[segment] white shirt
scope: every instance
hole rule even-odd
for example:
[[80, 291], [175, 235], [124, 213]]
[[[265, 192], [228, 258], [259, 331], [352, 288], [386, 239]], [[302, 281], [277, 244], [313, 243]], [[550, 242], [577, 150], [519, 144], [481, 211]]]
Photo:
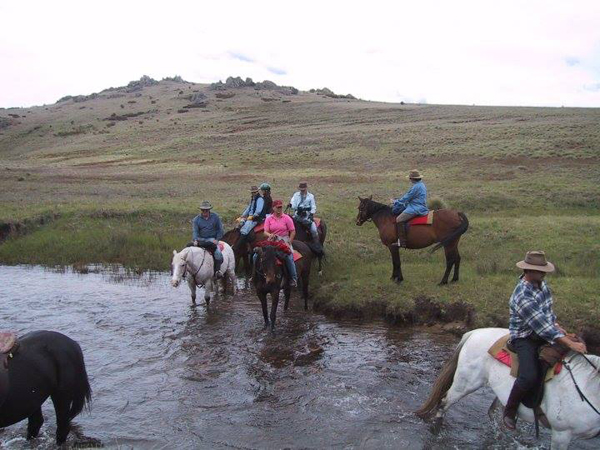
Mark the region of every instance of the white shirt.
[[300, 206], [304, 208], [310, 207], [310, 213], [315, 215], [316, 209], [316, 204], [315, 200], [314, 195], [309, 192], [307, 192], [306, 196], [302, 199], [300, 190], [292, 196], [291, 201], [290, 201], [292, 209], [296, 210]]

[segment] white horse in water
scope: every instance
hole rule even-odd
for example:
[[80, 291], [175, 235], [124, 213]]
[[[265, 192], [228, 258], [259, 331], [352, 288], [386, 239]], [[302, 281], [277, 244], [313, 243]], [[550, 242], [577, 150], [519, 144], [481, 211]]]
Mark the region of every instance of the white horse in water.
[[[467, 395], [486, 385], [490, 386], [502, 404], [506, 403], [515, 380], [510, 374], [510, 368], [496, 360], [486, 352], [500, 338], [508, 333], [508, 329], [494, 328], [482, 328], [464, 334], [452, 358], [446, 362], [432, 389], [430, 396], [425, 403], [416, 413], [423, 419], [436, 413], [437, 420], [441, 422], [446, 411], [455, 403]], [[585, 355], [589, 362], [582, 355], [570, 352], [565, 359], [572, 371], [572, 378], [566, 366], [551, 380], [546, 383], [544, 395], [541, 406], [552, 428], [551, 445], [553, 450], [567, 449], [572, 440], [593, 438], [600, 434], [600, 414], [593, 409], [600, 411], [600, 356]], [[534, 419], [533, 410], [525, 407], [521, 404], [518, 411], [518, 417], [532, 423]], [[575, 381], [588, 402], [580, 396]]]
[[[187, 276], [187, 280], [191, 293], [192, 301], [195, 306], [196, 302], [196, 290], [197, 286], [204, 286], [205, 290], [204, 297], [207, 305], [209, 305], [213, 293], [217, 291], [217, 280], [214, 276], [214, 261], [212, 255], [207, 250], [197, 247], [186, 247], [181, 252], [173, 251], [172, 268], [172, 276], [171, 283], [173, 287], [178, 287], [182, 278]], [[223, 247], [223, 261], [220, 270], [223, 275], [223, 292], [226, 293], [228, 279], [231, 283], [234, 296], [237, 291], [237, 281], [235, 273], [235, 259], [233, 249], [226, 243], [222, 241]]]

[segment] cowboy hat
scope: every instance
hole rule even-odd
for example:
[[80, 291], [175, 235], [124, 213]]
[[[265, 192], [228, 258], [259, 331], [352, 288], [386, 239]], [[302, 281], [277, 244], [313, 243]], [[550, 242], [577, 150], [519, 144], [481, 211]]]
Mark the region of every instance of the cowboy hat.
[[300, 182], [298, 186], [298, 188], [303, 189], [307, 188], [307, 182]]
[[258, 188], [257, 186], [253, 185], [250, 188], [250, 192], [253, 193], [257, 193], [259, 189]]
[[200, 209], [203, 210], [208, 210], [212, 209], [212, 206], [210, 202], [208, 201], [202, 201], [201, 206], [200, 204]]
[[407, 178], [412, 179], [421, 179], [422, 177], [419, 171], [415, 169], [411, 170]]
[[555, 269], [554, 265], [548, 261], [546, 259], [545, 253], [542, 251], [529, 251], [526, 255], [525, 259], [516, 263], [517, 267], [524, 270], [531, 270], [549, 273], [554, 271]]

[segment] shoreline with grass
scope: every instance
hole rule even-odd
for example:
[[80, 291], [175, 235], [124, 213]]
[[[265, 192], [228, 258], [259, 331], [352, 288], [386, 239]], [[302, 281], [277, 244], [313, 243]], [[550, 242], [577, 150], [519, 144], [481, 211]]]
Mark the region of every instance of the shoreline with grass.
[[[515, 264], [530, 250], [544, 250], [558, 270], [547, 278], [555, 296], [555, 308], [561, 324], [576, 332], [600, 324], [600, 132], [600, 108], [539, 108], [396, 104], [326, 97], [305, 91], [293, 95], [242, 88], [213, 89], [206, 85], [165, 80], [131, 92], [120, 87], [92, 98], [64, 100], [52, 105], [13, 109], [0, 132], [0, 241], [7, 232], [13, 233], [0, 244], [0, 264], [27, 264], [56, 265], [119, 264], [136, 271], [168, 270], [173, 249], [180, 249], [190, 240], [191, 222], [203, 200], [210, 200], [228, 230], [248, 202], [248, 186], [269, 182], [273, 198], [288, 201], [300, 181], [307, 181], [317, 203], [317, 215], [328, 223], [324, 276], [311, 279], [312, 304], [332, 315], [381, 316], [398, 323], [468, 323], [469, 327], [508, 326], [508, 300], [520, 276]], [[438, 287], [445, 268], [443, 249], [430, 255], [429, 249], [401, 251], [403, 284], [391, 282], [392, 261], [373, 224], [355, 225], [359, 195], [384, 203], [408, 190], [406, 176], [411, 169], [420, 169], [430, 197], [466, 214], [471, 225], [460, 241], [461, 277], [458, 283]], [[196, 95], [204, 97], [203, 108], [182, 109]]]

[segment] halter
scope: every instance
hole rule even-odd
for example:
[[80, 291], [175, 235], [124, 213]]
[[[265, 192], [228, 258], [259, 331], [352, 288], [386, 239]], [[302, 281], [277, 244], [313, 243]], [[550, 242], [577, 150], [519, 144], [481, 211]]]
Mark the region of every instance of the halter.
[[[205, 249], [204, 254], [201, 263], [196, 271], [192, 275], [194, 283], [198, 286], [202, 287], [205, 285], [201, 284], [198, 284], [196, 280], [197, 275], [201, 269], [206, 259], [206, 254], [208, 253]], [[188, 266], [187, 255], [185, 260], [184, 258], [184, 273], [182, 277], [183, 278], [185, 278], [185, 274], [187, 273]]]
[[[568, 362], [564, 359], [563, 364], [568, 371], [580, 397], [581, 401], [585, 401], [594, 411], [596, 414], [600, 415], [600, 411], [587, 399], [581, 390], [575, 379], [571, 369], [570, 364], [575, 357], [580, 354], [576, 354]], [[598, 369], [585, 355], [581, 354], [586, 361], [598, 372]]]

